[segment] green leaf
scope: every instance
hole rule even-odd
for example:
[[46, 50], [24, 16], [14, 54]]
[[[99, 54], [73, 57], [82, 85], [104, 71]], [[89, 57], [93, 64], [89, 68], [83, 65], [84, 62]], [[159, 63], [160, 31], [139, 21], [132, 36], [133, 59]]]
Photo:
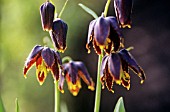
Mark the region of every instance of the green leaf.
[[19, 105], [17, 97], [15, 101], [16, 108], [15, 112], [19, 112]]
[[88, 13], [94, 17], [96, 20], [98, 18], [97, 14], [91, 9], [84, 5], [80, 3], [78, 5]]
[[4, 106], [2, 100], [0, 96], [0, 112], [5, 112]]
[[124, 102], [123, 101], [123, 97], [120, 97], [118, 100], [114, 110], [114, 112], [125, 112]]

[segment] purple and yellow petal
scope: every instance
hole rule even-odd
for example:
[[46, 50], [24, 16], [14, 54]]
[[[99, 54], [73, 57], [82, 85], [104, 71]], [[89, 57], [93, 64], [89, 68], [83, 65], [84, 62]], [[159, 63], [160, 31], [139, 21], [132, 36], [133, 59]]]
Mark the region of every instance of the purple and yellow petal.
[[108, 90], [114, 93], [113, 89], [112, 89], [114, 81], [114, 77], [109, 73], [109, 69], [107, 65], [106, 67], [105, 79], [105, 83]]
[[127, 63], [130, 68], [141, 78], [141, 82], [142, 84], [145, 78], [145, 75], [143, 69], [138, 65], [136, 61], [133, 57], [126, 49], [122, 49], [119, 53], [119, 54], [122, 59], [123, 60]]
[[105, 18], [101, 16], [102, 17], [99, 17], [96, 21], [96, 23], [94, 27], [94, 37], [96, 41], [99, 45], [104, 45], [105, 42], [107, 37], [109, 36], [110, 32], [110, 25], [106, 19], [105, 21]]
[[63, 90], [65, 80], [64, 73], [63, 75], [61, 70], [59, 75], [60, 77], [58, 86], [58, 90], [59, 89], [61, 93], [64, 93], [64, 88]]
[[121, 61], [119, 55], [115, 53], [113, 53], [109, 56], [108, 61], [108, 69], [110, 73], [110, 75], [112, 75], [113, 76], [115, 80], [120, 80], [120, 75], [121, 65]]
[[57, 82], [59, 79], [59, 74], [60, 70], [57, 62], [56, 62], [52, 65], [51, 70], [51, 72], [53, 76], [53, 77]]
[[29, 69], [30, 69], [40, 56], [41, 54], [41, 52], [43, 48], [42, 46], [36, 45], [32, 50], [29, 55], [25, 63], [24, 69], [23, 73], [24, 71], [24, 75], [26, 78], [26, 75]]
[[50, 69], [51, 69], [51, 68], [55, 62], [54, 54], [52, 50], [50, 48], [46, 47], [44, 47], [44, 49], [42, 51], [41, 55], [43, 59], [43, 61], [44, 61], [47, 68]]
[[76, 65], [78, 69], [78, 73], [79, 75], [88, 86], [89, 89], [94, 90], [94, 83], [87, 70], [85, 66], [82, 62], [75, 62], [75, 66]]
[[93, 39], [93, 47], [96, 53], [99, 55], [101, 54], [101, 49], [99, 45], [97, 43], [95, 39]]
[[68, 88], [73, 95], [73, 96], [77, 96], [78, 93], [81, 87], [81, 83], [79, 77], [74, 84], [72, 83], [71, 78], [69, 75], [66, 75], [66, 79], [68, 87]]
[[42, 63], [37, 66], [36, 69], [36, 73], [37, 79], [40, 85], [42, 85], [44, 82], [47, 76], [47, 69], [43, 61], [42, 62]]

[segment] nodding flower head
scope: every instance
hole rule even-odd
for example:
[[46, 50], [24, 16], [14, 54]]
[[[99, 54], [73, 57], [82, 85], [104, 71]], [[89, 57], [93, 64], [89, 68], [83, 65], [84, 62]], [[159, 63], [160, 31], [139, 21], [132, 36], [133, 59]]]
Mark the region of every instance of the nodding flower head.
[[29, 55], [25, 63], [24, 69], [23, 73], [24, 71], [24, 75], [26, 78], [26, 75], [29, 69], [35, 64], [36, 66], [36, 73], [37, 79], [41, 86], [43, 84], [46, 78], [48, 70], [49, 72], [50, 70], [53, 76], [54, 80], [58, 80], [59, 79], [59, 75], [60, 67], [62, 63], [59, 53], [55, 51], [54, 50], [47, 47], [43, 47], [39, 45], [36, 45], [32, 50]]
[[116, 14], [119, 24], [121, 28], [125, 28], [126, 27], [131, 28], [131, 19], [132, 7], [133, 3], [132, 5], [132, 0], [114, 0], [114, 6]]
[[68, 27], [66, 23], [59, 18], [58, 18], [53, 22], [52, 29], [50, 32], [50, 35], [55, 48], [59, 51], [62, 52], [64, 52], [66, 48], [66, 38]]
[[145, 75], [143, 70], [137, 63], [133, 57], [126, 49], [122, 49], [117, 53], [112, 53], [109, 55], [104, 56], [102, 61], [101, 72], [101, 81], [104, 88], [104, 84], [105, 84], [109, 91], [115, 92], [112, 89], [113, 83], [115, 82], [120, 85], [122, 84], [125, 87], [129, 90], [130, 88], [130, 81], [129, 68], [133, 70], [141, 79], [141, 83], [143, 83], [145, 79]]
[[41, 19], [42, 27], [44, 31], [49, 31], [53, 28], [52, 27], [54, 17], [54, 13], [55, 9], [54, 5], [48, 1], [46, 2], [45, 3], [41, 5], [40, 10]]
[[117, 21], [115, 17], [104, 17], [102, 14], [102, 16], [90, 22], [89, 27], [88, 33], [88, 37], [86, 47], [88, 50], [88, 52], [90, 52], [90, 48], [89, 44], [92, 42], [93, 42], [93, 46], [97, 54], [101, 54], [102, 49], [104, 49], [104, 51], [108, 54], [110, 54], [112, 50], [117, 51], [119, 48], [121, 44], [123, 39], [122, 36], [121, 32], [118, 25]]
[[80, 79], [82, 78], [84, 82], [89, 86], [87, 87], [91, 90], [94, 90], [94, 83], [87, 70], [84, 64], [82, 63], [84, 62], [78, 61], [70, 61], [70, 62], [63, 64], [63, 71], [64, 69], [63, 75], [61, 72], [60, 74], [59, 85], [59, 89], [63, 94], [64, 92], [63, 88], [64, 82], [64, 80], [66, 80], [68, 87], [68, 88], [73, 95], [76, 96], [77, 96], [78, 93], [81, 87], [81, 81]]

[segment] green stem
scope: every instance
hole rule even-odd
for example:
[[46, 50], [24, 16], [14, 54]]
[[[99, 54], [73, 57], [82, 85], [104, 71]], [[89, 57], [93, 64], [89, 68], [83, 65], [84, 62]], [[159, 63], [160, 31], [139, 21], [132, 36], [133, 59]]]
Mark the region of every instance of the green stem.
[[62, 9], [59, 14], [58, 18], [60, 18], [68, 2], [68, 0], [66, 0], [66, 1]]
[[[96, 92], [95, 99], [95, 103], [94, 112], [99, 112], [100, 106], [101, 92], [101, 87], [100, 76], [101, 66], [103, 55], [103, 49], [101, 55], [98, 56], [98, 63], [97, 78]], [[104, 14], [105, 18], [107, 15], [107, 11], [108, 13], [109, 6], [111, 2], [111, 0], [107, 0], [107, 2], [105, 6]]]
[[73, 60], [72, 59], [72, 58], [68, 56], [64, 56], [66, 57], [62, 58], [62, 63], [65, 64], [63, 63], [67, 63]]
[[55, 96], [55, 110], [54, 108], [55, 112], [60, 112], [60, 91], [58, 89], [58, 81], [55, 81], [54, 85], [55, 83], [55, 94], [54, 92]]
[[111, 2], [111, 0], [107, 0], [107, 2], [105, 6], [104, 12], [105, 18], [107, 15], [107, 11], [108, 13], [109, 6]]
[[103, 51], [102, 54], [98, 56], [98, 65], [97, 78], [96, 92], [95, 101], [95, 105], [94, 112], [99, 112], [100, 105], [101, 93], [101, 87], [100, 76], [100, 72], [103, 55]]

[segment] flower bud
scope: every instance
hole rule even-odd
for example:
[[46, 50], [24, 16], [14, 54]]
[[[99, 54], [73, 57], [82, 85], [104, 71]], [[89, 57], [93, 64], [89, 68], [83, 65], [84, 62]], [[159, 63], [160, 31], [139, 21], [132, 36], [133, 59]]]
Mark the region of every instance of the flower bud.
[[45, 3], [41, 5], [40, 10], [41, 19], [42, 27], [44, 31], [49, 31], [53, 28], [52, 27], [54, 17], [54, 13], [55, 9], [54, 5], [48, 1], [46, 2]]
[[125, 28], [126, 27], [131, 28], [131, 19], [132, 5], [132, 0], [114, 0], [114, 6], [116, 14], [120, 27]]
[[53, 43], [55, 47], [55, 49], [56, 47], [58, 51], [63, 52], [65, 51], [66, 47], [66, 38], [68, 26], [67, 25], [65, 22], [58, 18], [53, 22], [52, 31], [50, 31], [50, 35]]

